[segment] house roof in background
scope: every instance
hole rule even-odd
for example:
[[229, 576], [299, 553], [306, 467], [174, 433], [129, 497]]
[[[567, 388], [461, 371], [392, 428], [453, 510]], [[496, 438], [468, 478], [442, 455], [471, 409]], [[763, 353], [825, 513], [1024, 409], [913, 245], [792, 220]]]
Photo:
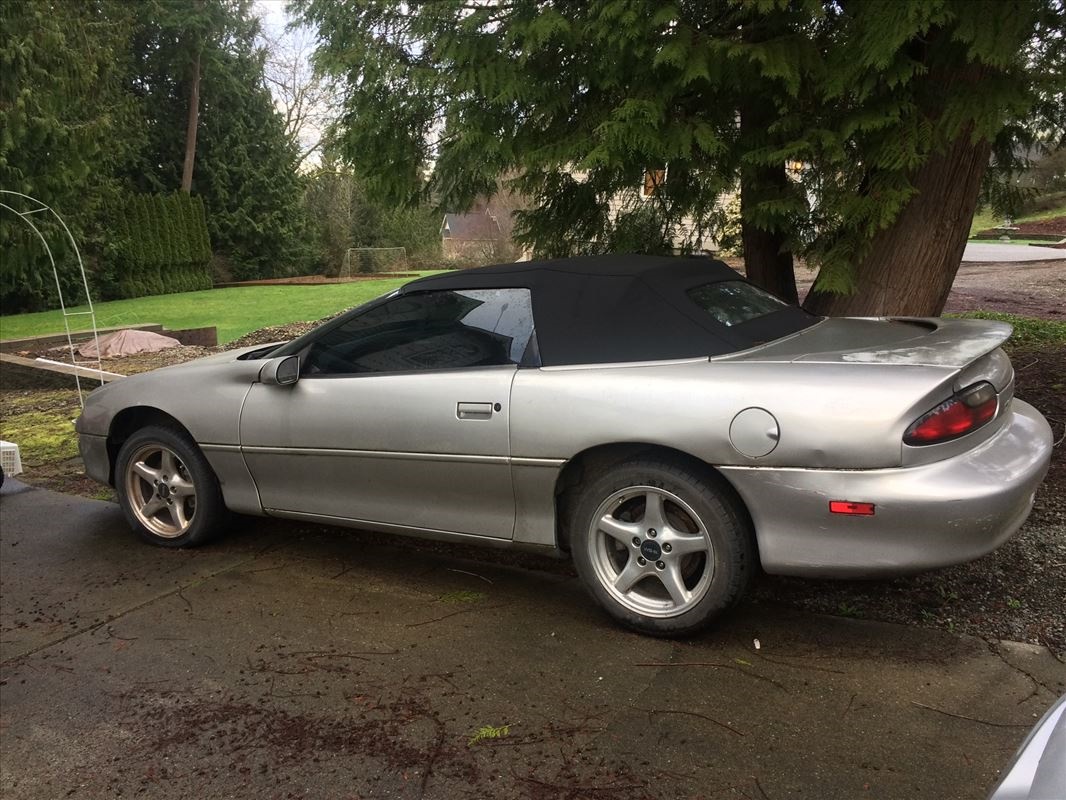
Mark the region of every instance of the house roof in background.
[[496, 217], [485, 212], [475, 212], [463, 214], [445, 213], [440, 232], [446, 238], [475, 241], [480, 240], [496, 240], [501, 234], [501, 229]]

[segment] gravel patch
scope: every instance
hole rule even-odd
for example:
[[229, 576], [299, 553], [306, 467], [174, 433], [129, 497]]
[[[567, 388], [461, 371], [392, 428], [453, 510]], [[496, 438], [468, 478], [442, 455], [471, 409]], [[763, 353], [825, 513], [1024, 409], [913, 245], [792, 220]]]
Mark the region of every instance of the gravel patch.
[[1032, 514], [1019, 533], [998, 550], [974, 562], [905, 578], [876, 581], [821, 581], [765, 576], [756, 584], [755, 600], [769, 600], [806, 610], [842, 616], [926, 626], [975, 635], [991, 641], [1004, 639], [1045, 645], [1061, 659], [1066, 657], [1066, 502], [1052, 493], [1063, 488], [1043, 485]]

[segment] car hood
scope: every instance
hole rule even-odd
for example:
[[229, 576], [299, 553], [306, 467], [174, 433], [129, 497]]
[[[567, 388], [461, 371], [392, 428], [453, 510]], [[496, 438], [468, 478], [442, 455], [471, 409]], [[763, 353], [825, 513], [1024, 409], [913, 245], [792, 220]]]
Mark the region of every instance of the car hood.
[[830, 318], [787, 338], [727, 358], [739, 360], [833, 363], [893, 364], [961, 369], [994, 350], [1009, 338], [1013, 328], [1009, 324], [984, 320], [892, 317], [888, 318]]
[[[165, 371], [186, 369], [202, 365], [223, 363], [241, 360], [241, 357], [258, 350], [263, 350], [269, 347], [279, 347], [286, 342], [277, 342], [273, 343], [259, 344], [224, 351], [180, 364], [161, 368], [152, 372], [156, 373]], [[266, 358], [254, 360], [266, 361]]]

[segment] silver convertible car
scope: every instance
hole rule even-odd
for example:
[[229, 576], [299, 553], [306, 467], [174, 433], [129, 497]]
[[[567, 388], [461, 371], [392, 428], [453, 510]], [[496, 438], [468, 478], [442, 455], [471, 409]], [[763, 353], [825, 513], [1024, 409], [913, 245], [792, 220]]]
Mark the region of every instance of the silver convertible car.
[[292, 342], [238, 350], [114, 382], [93, 392], [77, 425], [86, 472], [114, 487], [131, 526], [152, 543], [176, 547], [201, 544], [224, 528], [228, 511], [360, 527], [386, 532], [568, 553], [592, 595], [617, 621], [650, 634], [692, 633], [738, 601], [756, 571], [803, 576], [889, 576], [973, 560], [1002, 544], [1024, 521], [1049, 463], [1052, 437], [1048, 424], [1033, 407], [1013, 397], [1013, 368], [1000, 346], [1012, 332], [1006, 324], [976, 320], [818, 318], [761, 291], [722, 263], [705, 258], [598, 256], [498, 266], [433, 275], [334, 319]]

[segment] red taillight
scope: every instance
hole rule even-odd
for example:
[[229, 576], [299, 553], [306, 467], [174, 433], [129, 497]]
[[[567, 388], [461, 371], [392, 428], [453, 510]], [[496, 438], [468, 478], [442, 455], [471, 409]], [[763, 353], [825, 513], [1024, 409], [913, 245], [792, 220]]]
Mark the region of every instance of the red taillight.
[[998, 404], [995, 387], [986, 382], [982, 382], [969, 387], [920, 417], [906, 430], [903, 442], [909, 445], [927, 445], [951, 440], [964, 435], [982, 426], [995, 416]]

